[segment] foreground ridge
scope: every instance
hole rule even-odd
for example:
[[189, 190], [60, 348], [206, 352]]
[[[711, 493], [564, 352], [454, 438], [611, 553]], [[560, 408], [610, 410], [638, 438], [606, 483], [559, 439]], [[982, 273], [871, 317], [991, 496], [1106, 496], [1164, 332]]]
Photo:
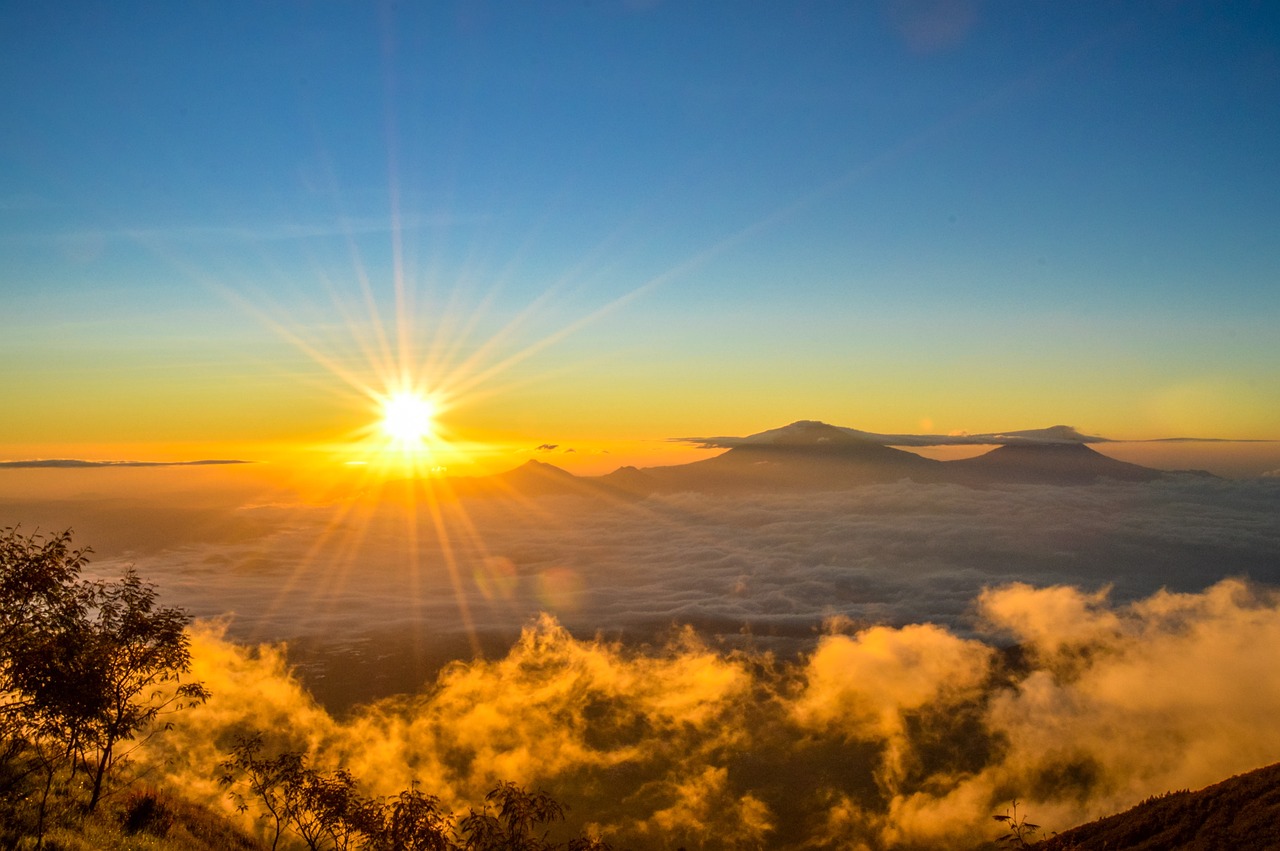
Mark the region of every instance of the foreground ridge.
[[1125, 812], [1073, 828], [1034, 846], [1045, 851], [1118, 851], [1125, 849], [1136, 851], [1162, 851], [1176, 849], [1229, 849], [1233, 851], [1263, 851], [1280, 848], [1280, 762], [1226, 780], [1194, 792], [1180, 791], [1149, 799]]

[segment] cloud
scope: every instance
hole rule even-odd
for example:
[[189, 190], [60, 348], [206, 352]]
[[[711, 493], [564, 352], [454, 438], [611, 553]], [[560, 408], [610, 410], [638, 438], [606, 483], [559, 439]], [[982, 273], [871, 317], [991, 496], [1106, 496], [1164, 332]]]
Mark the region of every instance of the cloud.
[[[719, 651], [686, 628], [660, 644], [634, 647], [601, 638], [578, 638], [548, 616], [529, 623], [510, 650], [497, 658], [454, 663], [418, 693], [390, 697], [338, 718], [316, 706], [276, 648], [233, 645], [219, 622], [193, 630], [194, 673], [214, 691], [209, 703], [174, 717], [174, 729], [152, 740], [145, 761], [213, 801], [226, 801], [208, 771], [240, 730], [266, 729], [274, 747], [306, 750], [317, 765], [349, 767], [372, 794], [390, 794], [416, 779], [455, 810], [466, 810], [499, 778], [547, 790], [570, 806], [568, 829], [593, 828], [618, 845], [703, 847], [966, 848], [992, 838], [991, 816], [1016, 796], [1036, 821], [1055, 831], [1171, 789], [1192, 788], [1280, 759], [1280, 682], [1267, 649], [1280, 641], [1280, 596], [1273, 590], [1228, 579], [1194, 593], [1159, 592], [1121, 604], [1091, 590], [1013, 584], [987, 589], [975, 603], [982, 631], [1019, 640], [1016, 653], [933, 624], [882, 625], [823, 637], [811, 650], [788, 662], [757, 653]], [[1083, 621], [1067, 641], [1044, 626], [1074, 615]]]
[[890, 446], [1003, 445], [1103, 443], [1110, 440], [1106, 438], [1082, 434], [1070, 426], [1061, 425], [1048, 428], [984, 434], [955, 433], [946, 435], [928, 434], [878, 434], [845, 427], [831, 426], [815, 421], [798, 421], [787, 426], [743, 437], [691, 437], [671, 438], [675, 442], [690, 443], [702, 448], [733, 448], [738, 446], [761, 445], [792, 441], [825, 442], [835, 439], [848, 439]]
[[[377, 666], [399, 687], [432, 672], [474, 642], [489, 650], [506, 647], [529, 618], [548, 611], [577, 636], [602, 631], [630, 642], [655, 641], [674, 624], [692, 624], [719, 646], [769, 648], [788, 655], [816, 646], [826, 620], [839, 616], [859, 625], [931, 622], [962, 633], [975, 629], [974, 603], [985, 587], [1021, 582], [1034, 586], [1069, 585], [1125, 602], [1160, 590], [1193, 591], [1232, 575], [1280, 585], [1280, 490], [1276, 479], [1224, 480], [1181, 478], [1160, 482], [1103, 484], [1082, 488], [1023, 485], [974, 489], [951, 485], [884, 484], [831, 493], [734, 496], [675, 494], [622, 503], [553, 496], [531, 501], [469, 500], [406, 512], [403, 506], [271, 504], [258, 497], [227, 505], [179, 508], [172, 496], [45, 501], [1, 500], [6, 517], [29, 526], [77, 529], [77, 538], [98, 552], [93, 567], [109, 573], [128, 563], [160, 585], [168, 600], [204, 617], [232, 613], [231, 635], [250, 641], [307, 639], [326, 699], [342, 704], [370, 692], [356, 670]], [[397, 644], [403, 671], [361, 649], [382, 640]]]
[[[107, 239], [127, 239], [146, 243], [163, 242], [180, 242], [206, 244], [250, 242], [255, 243], [303, 240], [432, 229], [487, 221], [490, 217], [486, 214], [406, 213], [394, 220], [385, 216], [344, 216], [322, 221], [264, 221], [251, 226], [240, 224], [171, 224], [148, 226], [144, 225], [102, 229], [51, 231], [32, 231], [14, 234], [8, 238], [40, 243], [53, 243], [74, 245], [85, 242], [101, 242]], [[0, 210], [33, 207], [42, 203], [41, 199], [16, 197], [7, 204], [0, 198]]]
[[824, 638], [809, 658], [806, 668], [807, 688], [793, 708], [799, 726], [838, 729], [852, 735], [871, 735], [886, 740], [903, 734], [903, 710], [914, 710], [939, 700], [940, 690], [961, 691], [974, 689], [984, 678], [989, 648], [955, 636], [933, 624], [913, 624], [898, 628], [875, 626], [851, 636], [838, 635]]
[[966, 0], [953, 0], [949, 2], [937, 2], [933, 0], [891, 0], [885, 7], [887, 22], [912, 52], [919, 54], [930, 54], [947, 51], [966, 41], [974, 26], [977, 15], [976, 5]]
[[216, 620], [193, 632], [198, 674], [216, 694], [209, 704], [185, 717], [153, 759], [198, 788], [240, 729], [266, 725], [277, 747], [306, 748], [322, 766], [347, 765], [379, 795], [419, 782], [457, 809], [472, 805], [497, 778], [541, 787], [572, 806], [573, 830], [595, 823], [617, 846], [881, 848], [893, 843], [939, 848], [991, 839], [991, 817], [1017, 796], [1037, 822], [1057, 830], [1168, 790], [1201, 785], [1280, 757], [1274, 724], [1280, 693], [1267, 649], [1280, 639], [1280, 481], [1185, 478], [1081, 487], [884, 484], [824, 494], [668, 495], [620, 503], [571, 497], [374, 506], [355, 500], [305, 504], [238, 490], [191, 505], [168, 494], [0, 500], [5, 517], [26, 524], [56, 516], [98, 551], [88, 573], [107, 577], [129, 563], [160, 586], [164, 602]]
[[33, 193], [11, 193], [0, 197], [0, 211], [11, 212], [24, 212], [44, 210], [56, 208], [57, 204], [47, 197]]
[[1257, 443], [1266, 441], [1184, 437], [1137, 441], [1119, 441], [1104, 437], [1084, 434], [1069, 425], [1058, 425], [1046, 428], [974, 434], [963, 433], [939, 434], [883, 434], [867, 432], [846, 427], [830, 426], [814, 421], [798, 421], [787, 426], [747, 436], [689, 437], [670, 438], [672, 442], [688, 443], [701, 448], [732, 448], [740, 446], [766, 445], [784, 441], [805, 440], [806, 433], [813, 434], [820, 428], [827, 432], [827, 436], [807, 438], [816, 443], [840, 438], [898, 447], [1021, 445], [1061, 445], [1065, 444], [1205, 442], [1212, 443]]
[[56, 459], [35, 459], [26, 460], [0, 461], [0, 468], [90, 468], [113, 467], [155, 467], [178, 466], [203, 466], [254, 463], [249, 461], [232, 459], [208, 459], [189, 461], [160, 462], [156, 461], [108, 460]]

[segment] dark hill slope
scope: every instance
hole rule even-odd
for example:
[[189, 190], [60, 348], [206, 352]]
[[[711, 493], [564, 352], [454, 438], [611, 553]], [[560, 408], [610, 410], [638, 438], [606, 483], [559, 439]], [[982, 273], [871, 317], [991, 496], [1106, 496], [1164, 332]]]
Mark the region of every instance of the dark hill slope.
[[1280, 848], [1280, 763], [1237, 776], [1195, 792], [1176, 792], [1146, 801], [1128, 811], [1077, 827], [1035, 845], [1036, 851], [1172, 851], [1177, 848], [1192, 851], [1268, 851]]

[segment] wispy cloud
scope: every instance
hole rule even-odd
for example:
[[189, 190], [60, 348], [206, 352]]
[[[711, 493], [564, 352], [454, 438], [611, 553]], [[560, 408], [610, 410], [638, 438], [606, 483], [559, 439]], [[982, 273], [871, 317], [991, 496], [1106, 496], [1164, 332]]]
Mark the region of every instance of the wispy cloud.
[[1109, 442], [1107, 438], [1082, 434], [1072, 427], [1060, 425], [1047, 428], [982, 434], [884, 434], [867, 432], [847, 427], [831, 426], [814, 421], [798, 421], [787, 426], [741, 437], [729, 436], [671, 438], [675, 442], [689, 443], [704, 448], [726, 448], [794, 441], [826, 442], [832, 440], [845, 439], [891, 446], [918, 446], [1038, 444], [1080, 444]]
[[405, 214], [394, 220], [386, 216], [364, 217], [341, 217], [331, 220], [312, 222], [266, 222], [255, 226], [233, 225], [187, 225], [122, 228], [112, 234], [147, 242], [156, 241], [225, 242], [266, 242], [352, 236], [362, 234], [380, 234], [447, 227], [463, 224], [487, 221], [489, 217], [485, 215], [467, 215], [452, 213]]
[[234, 459], [207, 459], [188, 461], [156, 461], [110, 460], [56, 459], [34, 459], [30, 460], [18, 460], [0, 461], [0, 468], [78, 468], [143, 467], [197, 466], [243, 464], [254, 463], [250, 461]]
[[300, 222], [262, 222], [255, 224], [180, 224], [90, 227], [58, 231], [12, 231], [2, 236], [9, 240], [58, 244], [79, 244], [87, 240], [121, 239], [150, 244], [193, 243], [256, 243], [328, 238], [345, 238], [365, 234], [387, 234], [396, 231], [426, 230], [487, 221], [490, 217], [484, 214], [422, 213], [403, 216], [395, 221], [385, 216], [361, 217], [341, 217], [322, 221]]
[[1230, 443], [1234, 442], [1255, 443], [1271, 441], [1202, 437], [1181, 437], [1134, 441], [1113, 439], [1101, 436], [1084, 434], [1071, 426], [1061, 425], [1043, 428], [972, 434], [968, 433], [943, 434], [886, 434], [867, 432], [847, 427], [830, 426], [814, 421], [798, 421], [787, 426], [745, 436], [686, 437], [670, 438], [672, 442], [688, 443], [703, 448], [732, 448], [740, 446], [763, 445], [802, 438], [805, 431], [819, 426], [832, 432], [832, 436], [812, 438], [816, 441], [830, 440], [837, 434], [847, 439], [898, 447], [960, 446], [971, 445], [1045, 445], [1123, 443], [1194, 442]]
[[32, 193], [15, 193], [17, 194], [0, 195], [0, 212], [28, 212], [55, 208], [57, 204], [45, 196]]

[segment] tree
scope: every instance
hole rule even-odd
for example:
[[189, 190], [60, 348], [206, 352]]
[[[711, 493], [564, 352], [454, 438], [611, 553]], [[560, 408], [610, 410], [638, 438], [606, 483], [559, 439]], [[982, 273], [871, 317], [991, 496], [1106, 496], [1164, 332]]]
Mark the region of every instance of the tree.
[[115, 582], [89, 582], [78, 579], [89, 550], [71, 550], [69, 531], [45, 540], [9, 529], [0, 538], [0, 625], [8, 652], [0, 666], [7, 711], [24, 719], [23, 736], [59, 742], [74, 771], [81, 765], [91, 774], [92, 790], [87, 810], [96, 809], [109, 772], [121, 758], [120, 743], [148, 732], [162, 714], [208, 698], [203, 684], [179, 682], [190, 666], [189, 638], [184, 630], [189, 620], [183, 610], [158, 606], [156, 589], [129, 570]]
[[[228, 759], [222, 763], [223, 773], [219, 781], [228, 787], [235, 783], [239, 775], [244, 775], [252, 798], [261, 803], [265, 811], [263, 818], [271, 821], [272, 833], [271, 848], [275, 851], [285, 828], [292, 825], [295, 812], [301, 804], [301, 790], [308, 770], [302, 753], [286, 752], [273, 757], [261, 756], [263, 742], [260, 734], [241, 736]], [[241, 793], [233, 790], [229, 793], [237, 808], [243, 813], [249, 809], [248, 799]]]
[[596, 838], [578, 837], [563, 845], [549, 842], [545, 831], [537, 835], [537, 828], [564, 819], [564, 808], [544, 792], [531, 793], [511, 782], [502, 782], [487, 795], [481, 812], [473, 810], [459, 821], [443, 808], [439, 798], [420, 792], [415, 784], [397, 796], [384, 799], [361, 797], [356, 779], [344, 768], [325, 773], [309, 767], [304, 754], [286, 751], [272, 757], [263, 756], [263, 737], [257, 733], [240, 737], [227, 760], [223, 762], [222, 784], [233, 787], [243, 779], [250, 796], [232, 789], [230, 796], [242, 812], [249, 810], [249, 797], [258, 802], [273, 831], [271, 847], [276, 850], [286, 829], [300, 837], [311, 850], [360, 848], [364, 851], [586, 851], [609, 851], [610, 846]]
[[439, 798], [422, 793], [415, 785], [383, 803], [370, 802], [362, 821], [362, 831], [368, 839], [370, 851], [453, 851], [457, 848], [452, 839], [454, 827], [451, 815], [443, 810]]
[[130, 569], [118, 581], [88, 585], [87, 599], [94, 614], [80, 623], [81, 652], [85, 658], [77, 672], [86, 690], [77, 708], [87, 710], [82, 731], [87, 745], [96, 750], [97, 759], [93, 769], [93, 791], [88, 807], [91, 812], [100, 798], [104, 776], [119, 757], [117, 745], [150, 728], [165, 713], [206, 700], [209, 694], [200, 682], [181, 683], [179, 678], [190, 670], [190, 641], [185, 629], [189, 619], [180, 608], [157, 607], [156, 590]]
[[459, 830], [463, 838], [463, 848], [467, 851], [487, 851], [491, 849], [506, 851], [545, 851], [554, 847], [548, 840], [545, 829], [540, 835], [534, 835], [535, 828], [564, 819], [564, 807], [542, 791], [531, 793], [511, 782], [502, 782], [485, 796], [485, 804], [480, 812], [473, 810], [459, 822]]
[[355, 780], [349, 771], [341, 768], [331, 772], [308, 771], [301, 789], [303, 804], [297, 812], [297, 828], [311, 851], [320, 851], [327, 843], [336, 851], [346, 851], [360, 832], [360, 824], [370, 803], [358, 794]]
[[27, 720], [30, 696], [22, 692], [16, 679], [22, 674], [15, 666], [35, 645], [44, 641], [60, 613], [80, 602], [74, 598], [73, 589], [90, 550], [72, 550], [70, 531], [46, 538], [36, 533], [25, 535], [16, 527], [0, 528], [0, 649], [0, 725], [0, 732], [7, 737], [21, 734]]
[[[39, 661], [59, 625], [83, 616], [83, 598], [75, 592], [79, 573], [88, 560], [89, 549], [73, 549], [69, 530], [58, 535], [23, 534], [17, 527], [0, 528], [0, 821], [8, 825], [0, 840], [16, 842], [22, 831], [24, 801], [36, 795], [33, 831], [40, 848], [56, 774], [65, 765], [73, 762], [74, 748], [56, 734], [60, 726], [41, 709], [29, 686], [41, 677]], [[43, 783], [37, 789], [32, 786], [33, 779], [43, 774]]]
[[[355, 778], [345, 768], [323, 773], [308, 766], [304, 755], [297, 752], [284, 752], [272, 757], [262, 756], [262, 736], [255, 734], [239, 738], [229, 759], [223, 762], [222, 784], [232, 786], [240, 775], [244, 776], [253, 799], [260, 802], [273, 829], [272, 848], [277, 848], [284, 830], [288, 828], [298, 835], [312, 851], [327, 848], [344, 851], [355, 843], [359, 835], [368, 835], [377, 831], [385, 820], [379, 804], [359, 795]], [[250, 807], [244, 795], [234, 790], [230, 794], [238, 809], [244, 812]]]

